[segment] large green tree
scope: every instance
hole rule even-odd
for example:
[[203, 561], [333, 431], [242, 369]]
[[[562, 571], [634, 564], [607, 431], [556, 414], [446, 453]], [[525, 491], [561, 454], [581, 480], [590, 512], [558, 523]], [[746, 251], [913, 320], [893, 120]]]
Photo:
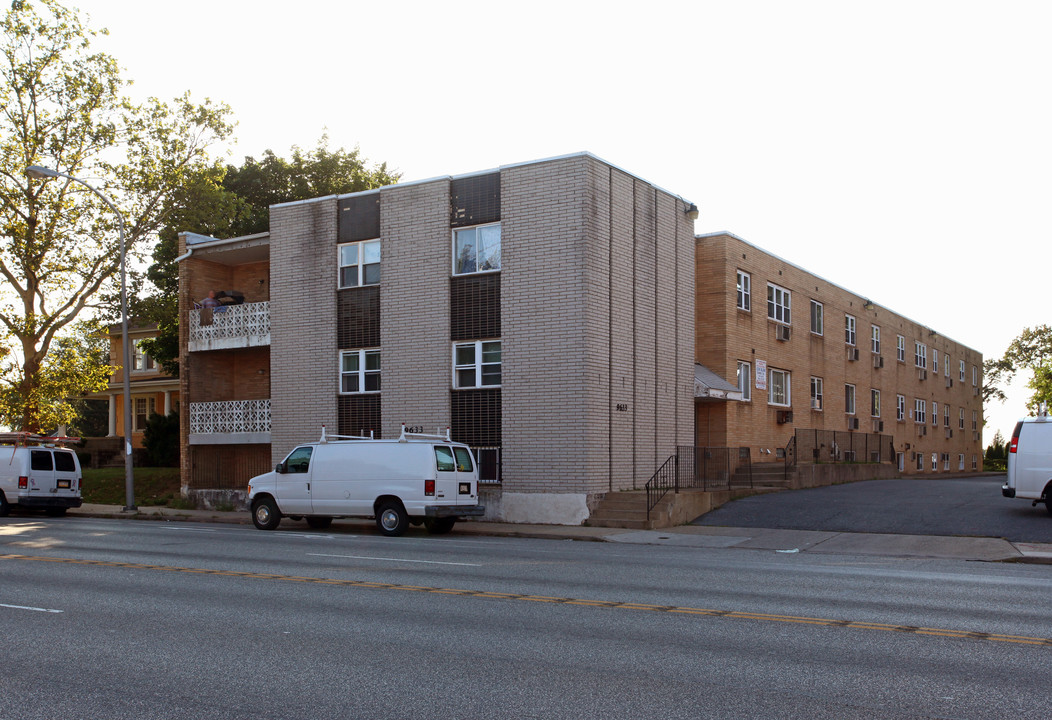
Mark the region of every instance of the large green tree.
[[357, 147], [350, 151], [328, 148], [328, 135], [322, 135], [314, 149], [307, 151], [293, 146], [290, 159], [283, 159], [268, 149], [259, 160], [247, 156], [241, 166], [228, 165], [222, 172], [214, 168], [200, 174], [171, 198], [170, 214], [161, 233], [148, 274], [158, 292], [136, 306], [136, 316], [158, 323], [159, 334], [155, 339], [142, 341], [143, 348], [170, 374], [178, 375], [178, 268], [175, 263], [178, 233], [186, 231], [219, 238], [235, 237], [267, 231], [269, 227], [269, 208], [272, 204], [361, 191], [396, 183], [401, 176], [382, 163], [370, 166]]
[[[1018, 372], [1028, 370], [1032, 373], [1027, 385], [1033, 393], [1027, 403], [1027, 408], [1034, 412], [1041, 403], [1052, 404], [1052, 328], [1048, 325], [1040, 325], [1033, 328], [1025, 328], [1019, 336], [1012, 341], [1002, 358], [987, 362], [983, 368], [989, 376], [985, 384], [993, 389], [988, 396], [1004, 400], [1004, 393], [996, 387], [999, 383], [1011, 381]], [[984, 395], [988, 394], [984, 386]]]
[[[0, 340], [7, 351], [0, 378], [0, 422], [34, 431], [50, 423], [51, 414], [42, 408], [54, 405], [56, 394], [67, 397], [99, 387], [104, 381], [75, 385], [83, 376], [79, 364], [66, 356], [47, 362], [58, 341], [79, 317], [102, 311], [112, 316], [120, 258], [116, 216], [93, 192], [64, 178], [37, 180], [25, 176], [26, 166], [42, 165], [88, 181], [112, 199], [126, 221], [128, 253], [136, 258], [170, 215], [173, 197], [210, 170], [221, 171], [207, 155], [209, 145], [231, 134], [227, 106], [193, 102], [188, 94], [167, 103], [152, 98], [138, 105], [125, 97], [126, 82], [114, 58], [91, 49], [98, 32], [86, 27], [76, 10], [67, 9], [55, 0], [16, 0], [0, 21], [0, 275]], [[48, 379], [45, 367], [64, 374]]]

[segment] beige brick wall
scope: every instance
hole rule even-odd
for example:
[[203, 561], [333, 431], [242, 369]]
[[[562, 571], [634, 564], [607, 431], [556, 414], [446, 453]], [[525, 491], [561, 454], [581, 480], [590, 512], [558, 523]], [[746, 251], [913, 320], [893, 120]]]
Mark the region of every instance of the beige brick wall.
[[[697, 295], [697, 360], [734, 383], [738, 360], [752, 363], [752, 402], [698, 405], [699, 443], [751, 447], [755, 457], [760, 448], [775, 450], [786, 445], [797, 427], [847, 431], [849, 418], [858, 418], [860, 433], [874, 432], [874, 419], [883, 420], [885, 434], [894, 436], [895, 449], [906, 454], [906, 470], [916, 467], [911, 458], [916, 451], [926, 454], [925, 472], [931, 472], [931, 453], [940, 455], [939, 472], [943, 471], [942, 453], [951, 453], [951, 471], [958, 471], [958, 453], [965, 453], [966, 470], [971, 469], [972, 454], [981, 455], [981, 437], [971, 427], [972, 410], [976, 412], [978, 429], [982, 427], [981, 399], [971, 381], [971, 367], [982, 367], [982, 354], [934, 332], [920, 323], [875, 304], [867, 308], [862, 297], [776, 257], [730, 235], [702, 236], [697, 239], [697, 270], [700, 280]], [[777, 406], [768, 405], [766, 391], [755, 388], [756, 360], [791, 373], [793, 423], [777, 424]], [[776, 323], [767, 319], [767, 286], [770, 282], [792, 291], [791, 339], [787, 341], [776, 340]], [[735, 278], [737, 268], [750, 273], [752, 281], [752, 312], [736, 310]], [[845, 336], [845, 316], [849, 314], [855, 317], [858, 361], [850, 361]], [[824, 334], [819, 336], [810, 332], [810, 301], [814, 299], [823, 304]], [[822, 377], [825, 403], [821, 412], [810, 408], [810, 377]], [[921, 435], [909, 413], [916, 399], [924, 399], [927, 409], [926, 434]], [[870, 341], [872, 324], [880, 327], [883, 368], [875, 369]], [[914, 361], [914, 341], [927, 344], [927, 379], [921, 379]], [[845, 413], [846, 384], [855, 385], [855, 414]], [[896, 395], [906, 397], [907, 415], [905, 421], [896, 421]], [[881, 392], [880, 418], [871, 416], [871, 389]], [[902, 335], [906, 342], [905, 363], [896, 360], [896, 335]], [[946, 437], [943, 415], [947, 403], [951, 408], [952, 438]], [[946, 387], [944, 368], [947, 355], [951, 362], [952, 388]], [[966, 360], [966, 382], [959, 382], [958, 360]], [[932, 424], [932, 402], [939, 403], [939, 426]], [[933, 350], [939, 350], [939, 376], [932, 371]], [[957, 419], [961, 408], [965, 409], [965, 430], [960, 432]], [[724, 337], [721, 341], [717, 318], [726, 317]]]
[[432, 182], [390, 187], [381, 191], [382, 276], [381, 285], [382, 399], [382, 424], [385, 437], [397, 437], [401, 423], [423, 426], [428, 433], [451, 424], [450, 391], [452, 383], [452, 353], [449, 300], [451, 275], [452, 233], [449, 220], [450, 209], [449, 180], [443, 179]]
[[322, 423], [332, 432], [337, 428], [337, 405], [338, 357], [336, 343], [337, 202], [334, 197], [314, 201], [272, 207], [270, 217], [270, 247], [272, 460], [277, 463], [296, 443], [318, 439]]

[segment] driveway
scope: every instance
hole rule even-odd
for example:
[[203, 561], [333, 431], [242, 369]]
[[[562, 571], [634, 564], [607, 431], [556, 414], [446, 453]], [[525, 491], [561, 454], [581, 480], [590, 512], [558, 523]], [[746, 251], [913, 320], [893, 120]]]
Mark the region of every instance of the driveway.
[[1001, 497], [1004, 475], [975, 477], [915, 478], [864, 481], [821, 488], [773, 493], [745, 498], [727, 504], [695, 520], [694, 525], [895, 534], [997, 537], [1014, 542], [1052, 543], [1052, 519], [1043, 504], [1031, 508], [1031, 501]]

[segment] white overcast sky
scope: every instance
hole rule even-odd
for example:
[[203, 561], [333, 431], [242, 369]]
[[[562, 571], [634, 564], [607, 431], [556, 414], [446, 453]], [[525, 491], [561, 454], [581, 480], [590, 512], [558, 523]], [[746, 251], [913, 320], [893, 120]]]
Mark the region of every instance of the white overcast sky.
[[[155, 4], [137, 0], [67, 0], [112, 34], [95, 45], [116, 56], [139, 94], [170, 98], [185, 90], [231, 104], [239, 125], [231, 162], [271, 149], [285, 157], [294, 143], [309, 149], [326, 130], [333, 148], [359, 146], [367, 159], [386, 162], [408, 181], [469, 172], [585, 150], [691, 201], [702, 209], [696, 232], [729, 232], [994, 358], [1026, 327], [1052, 322], [1049, 299], [1052, 100], [1052, 3], [1045, 1], [718, 1], [621, 3], [536, 0], [516, 4], [491, 0], [367, 2], [186, 0]], [[1029, 392], [1017, 381], [1006, 404], [987, 407], [987, 444], [997, 428], [1008, 436]]]

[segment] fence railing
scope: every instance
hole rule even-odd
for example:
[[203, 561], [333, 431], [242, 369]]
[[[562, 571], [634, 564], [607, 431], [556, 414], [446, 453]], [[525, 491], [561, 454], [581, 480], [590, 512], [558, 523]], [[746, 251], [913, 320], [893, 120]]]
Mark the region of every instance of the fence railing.
[[224, 347], [236, 341], [246, 345], [265, 345], [270, 343], [270, 320], [269, 301], [239, 304], [213, 309], [191, 309], [188, 314], [190, 335], [189, 336], [189, 350], [210, 349], [218, 344]]
[[750, 448], [708, 447], [678, 446], [675, 454], [669, 457], [646, 484], [648, 519], [650, 512], [669, 491], [678, 492], [682, 489], [718, 490], [736, 487], [753, 487]]
[[882, 463], [895, 461], [895, 452], [892, 436], [872, 433], [807, 429], [797, 429], [786, 451], [786, 467], [800, 463], [820, 464], [825, 463]]

